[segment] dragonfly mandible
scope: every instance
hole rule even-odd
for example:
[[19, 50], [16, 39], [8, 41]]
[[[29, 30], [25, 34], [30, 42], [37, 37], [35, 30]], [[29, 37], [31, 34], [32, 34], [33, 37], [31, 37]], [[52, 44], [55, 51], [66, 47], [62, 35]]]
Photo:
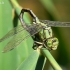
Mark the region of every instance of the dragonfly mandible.
[[[58, 39], [55, 37], [53, 37], [52, 32], [51, 26], [58, 27], [67, 27], [68, 26], [69, 27], [70, 26], [69, 22], [61, 22], [55, 21], [43, 20], [39, 20], [37, 16], [31, 11], [33, 10], [26, 9], [22, 9], [20, 15], [19, 14], [19, 19], [21, 23], [22, 24], [18, 26], [9, 31], [4, 37], [0, 39], [0, 43], [1, 42], [7, 39], [7, 38], [11, 38], [9, 37], [13, 36], [12, 40], [7, 43], [6, 47], [4, 47], [3, 52], [7, 52], [15, 48], [16, 47], [23, 41], [29, 37], [30, 37], [31, 35], [35, 41], [33, 42], [37, 45], [43, 45], [46, 49], [48, 46], [49, 49], [56, 50], [58, 45]], [[33, 19], [33, 24], [29, 25], [28, 25], [25, 23], [23, 18], [24, 12], [26, 12], [30, 14]], [[36, 41], [36, 38], [32, 36], [35, 36], [37, 34], [38, 34], [39, 40], [41, 42]], [[24, 34], [24, 30], [25, 31], [27, 32], [25, 36]]]

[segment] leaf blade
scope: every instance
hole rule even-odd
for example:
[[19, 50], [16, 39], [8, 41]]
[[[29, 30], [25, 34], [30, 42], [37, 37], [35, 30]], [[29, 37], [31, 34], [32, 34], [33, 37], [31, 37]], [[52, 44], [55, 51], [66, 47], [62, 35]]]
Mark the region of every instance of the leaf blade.
[[34, 51], [22, 64], [16, 69], [19, 70], [32, 70], [36, 64], [40, 53], [38, 51]]

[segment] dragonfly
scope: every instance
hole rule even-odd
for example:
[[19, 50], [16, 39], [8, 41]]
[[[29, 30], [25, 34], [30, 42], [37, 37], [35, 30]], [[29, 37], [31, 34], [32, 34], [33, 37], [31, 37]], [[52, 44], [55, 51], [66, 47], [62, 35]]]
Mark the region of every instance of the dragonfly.
[[[70, 23], [68, 22], [61, 22], [57, 21], [43, 20], [38, 19], [38, 17], [34, 14], [32, 10], [28, 9], [22, 9], [19, 16], [19, 19], [21, 23], [21, 25], [19, 25], [16, 27], [15, 27], [8, 32], [5, 36], [0, 39], [0, 43], [1, 42], [13, 36], [13, 39], [12, 37], [11, 42], [10, 40], [4, 48], [2, 52], [4, 53], [12, 50], [16, 47], [23, 41], [29, 37], [31, 36], [34, 40], [34, 46], [42, 45], [43, 47], [48, 49], [55, 50], [57, 49], [59, 42], [57, 38], [55, 37], [53, 37], [52, 32], [51, 26], [52, 27], [70, 27]], [[25, 12], [29, 13], [30, 15], [33, 19], [33, 21], [31, 25], [27, 25], [24, 21], [23, 16]], [[39, 47], [35, 47], [34, 49], [38, 48]]]

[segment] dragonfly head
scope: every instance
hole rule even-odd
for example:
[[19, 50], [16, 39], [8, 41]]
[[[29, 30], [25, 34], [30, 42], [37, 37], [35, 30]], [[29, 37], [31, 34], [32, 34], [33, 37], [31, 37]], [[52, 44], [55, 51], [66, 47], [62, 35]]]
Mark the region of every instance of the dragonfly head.
[[52, 50], [56, 50], [58, 46], [59, 43], [57, 38], [55, 37], [53, 38], [51, 38], [47, 40], [47, 44], [48, 48]]

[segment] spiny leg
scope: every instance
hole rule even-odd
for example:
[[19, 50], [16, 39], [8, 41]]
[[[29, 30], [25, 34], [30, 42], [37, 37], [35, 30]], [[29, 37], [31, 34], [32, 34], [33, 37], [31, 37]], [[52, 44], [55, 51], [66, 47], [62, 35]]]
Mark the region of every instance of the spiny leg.
[[44, 48], [48, 49], [49, 51], [53, 50], [51, 49], [50, 48], [45, 45], [47, 44], [43, 44]]
[[33, 49], [36, 50], [38, 48], [43, 48], [41, 47], [48, 49], [50, 51], [53, 49], [48, 48], [44, 42], [42, 43], [43, 42], [34, 41]]
[[42, 42], [34, 41], [33, 49], [36, 50], [41, 44], [43, 47], [43, 43]]

